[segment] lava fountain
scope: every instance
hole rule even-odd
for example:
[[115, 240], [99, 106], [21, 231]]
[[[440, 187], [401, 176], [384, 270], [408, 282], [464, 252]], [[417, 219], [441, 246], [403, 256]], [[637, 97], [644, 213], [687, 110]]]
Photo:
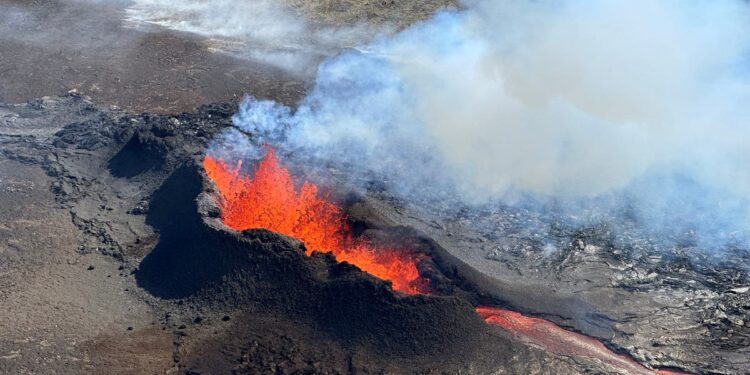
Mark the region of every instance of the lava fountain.
[[309, 256], [313, 251], [331, 251], [338, 261], [345, 261], [379, 278], [391, 281], [394, 290], [409, 294], [424, 292], [424, 284], [417, 269], [417, 259], [395, 249], [377, 248], [363, 240], [353, 238], [343, 209], [322, 195], [315, 184], [304, 180], [298, 189], [288, 169], [280, 164], [273, 149], [269, 148], [264, 159], [260, 161], [252, 175], [242, 174], [242, 160], [232, 164], [222, 159], [207, 155], [204, 160], [204, 168], [219, 190], [219, 202], [222, 222], [236, 230], [263, 228], [299, 239], [304, 243]]
[[[430, 294], [417, 269], [419, 259], [396, 249], [375, 247], [363, 240], [353, 238], [343, 209], [321, 193], [316, 185], [308, 181], [302, 181], [298, 189], [288, 169], [279, 163], [274, 151], [269, 148], [265, 158], [258, 163], [252, 175], [243, 173], [241, 160], [232, 163], [207, 155], [203, 162], [206, 173], [218, 188], [222, 222], [236, 230], [263, 228], [296, 238], [304, 242], [308, 256], [314, 251], [331, 251], [338, 261], [346, 261], [379, 278], [391, 281], [394, 290], [409, 294]], [[560, 355], [590, 358], [631, 374], [686, 374], [678, 371], [648, 369], [629, 357], [612, 351], [599, 341], [591, 337], [566, 330], [547, 320], [526, 316], [516, 312], [496, 307], [477, 307], [476, 311], [488, 324], [498, 326], [510, 332], [521, 340]]]

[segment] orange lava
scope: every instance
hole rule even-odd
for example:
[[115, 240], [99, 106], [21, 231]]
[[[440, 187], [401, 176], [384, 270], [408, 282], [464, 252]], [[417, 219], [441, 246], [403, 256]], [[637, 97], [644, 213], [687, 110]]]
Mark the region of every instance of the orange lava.
[[566, 330], [551, 322], [540, 318], [529, 317], [513, 311], [494, 307], [477, 307], [476, 311], [488, 324], [497, 325], [512, 333], [520, 339], [529, 343], [543, 348], [548, 351], [561, 355], [583, 357], [594, 359], [613, 367], [624, 371], [629, 374], [652, 374], [675, 375], [687, 373], [670, 370], [652, 370], [640, 364], [628, 356], [614, 353], [599, 341], [589, 336]]
[[[204, 160], [205, 171], [218, 188], [222, 222], [234, 229], [264, 228], [297, 238], [304, 242], [309, 256], [315, 250], [332, 252], [339, 261], [346, 261], [375, 276], [392, 282], [393, 289], [410, 294], [428, 293], [416, 267], [417, 260], [393, 249], [375, 248], [364, 242], [352, 239], [344, 210], [321, 195], [316, 185], [306, 181], [297, 189], [287, 168], [280, 164], [273, 150], [269, 149], [265, 158], [260, 162], [252, 175], [241, 173], [242, 161], [237, 161], [234, 165], [207, 155]], [[630, 374], [640, 374], [683, 375], [688, 373], [665, 369], [652, 370], [643, 366], [630, 357], [613, 352], [600, 342], [592, 337], [566, 330], [547, 320], [526, 316], [510, 310], [492, 307], [477, 307], [476, 311], [488, 324], [500, 326], [522, 340], [556, 354], [593, 359]]]
[[419, 294], [421, 282], [415, 259], [392, 249], [375, 248], [362, 241], [352, 239], [345, 214], [341, 208], [321, 195], [316, 185], [304, 180], [298, 190], [287, 168], [281, 165], [272, 149], [268, 149], [267, 155], [258, 165], [252, 176], [241, 173], [242, 161], [237, 161], [234, 165], [207, 155], [204, 160], [204, 167], [207, 174], [214, 182], [220, 193], [219, 202], [222, 221], [228, 226], [237, 230], [263, 228], [297, 238], [305, 244], [309, 256], [315, 250], [332, 252], [339, 261], [346, 261], [375, 276], [392, 282], [393, 289], [410, 294]]

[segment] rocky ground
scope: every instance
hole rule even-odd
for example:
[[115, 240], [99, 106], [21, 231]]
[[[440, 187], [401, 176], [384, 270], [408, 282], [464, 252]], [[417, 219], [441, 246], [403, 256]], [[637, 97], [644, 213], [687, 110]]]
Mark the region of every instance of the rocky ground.
[[0, 102], [17, 103], [49, 95], [60, 95], [74, 89], [93, 98], [95, 102], [108, 106], [113, 105], [135, 112], [147, 111], [164, 113], [186, 111], [206, 103], [237, 100], [247, 93], [271, 96], [290, 102], [304, 91], [304, 82], [274, 67], [211, 52], [207, 41], [188, 34], [159, 29], [144, 31], [127, 27], [123, 22], [128, 1], [82, 1], [47, 0], [21, 1], [1, 0], [0, 6], [0, 74], [3, 83], [0, 87]]
[[[307, 80], [276, 68], [211, 51], [201, 38], [172, 31], [123, 28], [120, 21], [127, 2], [41, 1], [0, 1], [0, 103], [0, 115], [0, 373], [18, 374], [57, 373], [155, 374], [168, 373], [383, 373], [552, 374], [611, 373], [615, 370], [590, 360], [554, 355], [514, 339], [504, 331], [486, 326], [471, 309], [476, 304], [495, 304], [552, 320], [563, 326], [598, 338], [615, 350], [629, 354], [650, 366], [674, 366], [699, 373], [750, 374], [750, 281], [747, 249], [729, 249], [718, 258], [691, 244], [667, 247], [634, 229], [613, 231], [606, 222], [584, 227], [567, 225], [563, 218], [503, 206], [485, 210], [442, 210], [397, 200], [382, 191], [366, 192], [347, 207], [353, 221], [375, 238], [407, 240], [434, 259], [428, 270], [441, 293], [435, 297], [395, 295], [384, 283], [321, 254], [305, 257], [297, 241], [263, 231], [231, 232], [218, 221], [210, 187], [198, 164], [212, 135], [231, 124], [235, 98], [245, 92], [293, 104], [304, 91]], [[363, 20], [404, 26], [452, 2], [288, 2], [314, 21], [339, 25]]]
[[[246, 94], [272, 98], [292, 105], [303, 93], [310, 76], [302, 77], [273, 66], [215, 51], [214, 41], [187, 33], [154, 27], [148, 28], [132, 27], [124, 21], [130, 0], [93, 1], [83, 0], [38, 0], [30, 1], [0, 0], [0, 102], [18, 103], [48, 95], [61, 95], [73, 89], [90, 96], [95, 102], [105, 105], [115, 105], [130, 111], [168, 113], [192, 110], [203, 104], [238, 100]], [[439, 9], [456, 4], [451, 0], [409, 1], [385, 1], [377, 2], [342, 0], [314, 2], [290, 0], [286, 3], [304, 17], [317, 25], [343, 25], [365, 22], [389, 25], [393, 28], [402, 27], [429, 16]]]
[[[645, 363], [656, 366], [685, 368], [698, 373], [746, 373], [750, 371], [750, 274], [747, 266], [750, 255], [748, 249], [730, 248], [714, 252], [689, 243], [667, 244], [639, 231], [636, 226], [623, 226], [621, 217], [604, 218], [599, 222], [585, 226], [571, 225], [565, 218], [505, 207], [483, 210], [454, 210], [450, 213], [373, 194], [374, 205], [393, 222], [420, 230], [473, 268], [492, 278], [498, 294], [514, 309], [547, 318], [563, 326], [591, 335]], [[526, 290], [520, 294], [513, 293], [523, 284]]]

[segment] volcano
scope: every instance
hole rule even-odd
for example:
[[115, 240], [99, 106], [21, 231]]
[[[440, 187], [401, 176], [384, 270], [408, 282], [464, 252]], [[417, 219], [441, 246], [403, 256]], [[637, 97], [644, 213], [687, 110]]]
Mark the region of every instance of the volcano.
[[346, 261], [375, 276], [391, 282], [395, 290], [411, 294], [419, 293], [422, 282], [419, 278], [416, 259], [392, 249], [376, 249], [362, 240], [353, 240], [344, 212], [340, 207], [318, 196], [318, 187], [305, 180], [297, 192], [288, 170], [280, 166], [273, 150], [269, 149], [267, 155], [259, 164], [252, 177], [240, 176], [241, 160], [234, 169], [224, 161], [208, 156], [204, 160], [204, 168], [208, 176], [217, 186], [220, 194], [221, 218], [225, 224], [236, 230], [263, 228], [299, 239], [305, 244], [309, 255], [314, 251], [331, 251], [339, 261]]
[[[516, 175], [496, 168], [490, 157], [516, 151], [520, 157], [502, 161], [553, 176], [558, 165], [534, 164], [533, 153], [566, 151], [562, 167], [591, 151], [617, 160], [620, 149], [574, 141], [622, 136], [636, 142], [641, 118], [672, 119], [671, 112], [651, 103], [673, 95], [703, 109], [698, 99], [637, 80], [618, 79], [596, 48], [582, 49], [585, 60], [553, 59], [565, 44], [554, 38], [520, 38], [507, 45], [533, 45], [524, 58], [499, 70], [494, 60], [510, 50], [486, 51], [498, 23], [515, 30], [518, 22], [464, 23], [465, 7], [479, 15], [494, 14], [493, 2], [481, 13], [468, 1], [286, 3], [277, 20], [293, 23], [261, 30], [243, 23], [243, 8], [275, 13], [272, 2], [233, 4], [214, 2], [23, 2], [0, 0], [0, 102], [0, 121], [0, 374], [750, 374], [750, 252], [741, 241], [723, 241], [721, 250], [686, 224], [697, 222], [678, 205], [653, 207], [679, 223], [677, 232], [649, 231], [633, 206], [615, 212], [579, 206], [571, 217], [556, 200], [527, 205], [504, 199], [479, 204], [454, 197], [442, 177], [459, 169], [465, 178], [453, 181], [454, 189], [477, 181], [491, 188]], [[513, 95], [513, 112], [502, 120], [527, 119], [531, 133], [512, 138], [480, 127], [500, 103], [489, 99]], [[458, 120], [461, 132], [422, 133], [418, 125], [425, 117], [435, 124]], [[721, 112], [729, 122], [742, 109], [719, 106], [685, 119], [685, 132], [698, 120]], [[615, 41], [567, 23], [548, 25], [558, 33], [583, 30], [575, 41]], [[587, 186], [601, 176], [582, 168], [563, 181]], [[515, 73], [499, 93], [484, 85], [486, 76]], [[695, 72], [687, 62], [664, 75], [655, 65], [652, 81]], [[667, 55], [712, 63], [723, 54], [692, 56], [690, 48]], [[624, 53], [624, 78], [643, 61]], [[458, 151], [458, 163], [432, 163], [447, 150]], [[584, 111], [625, 91], [616, 105]], [[742, 237], [718, 221], [712, 225], [733, 239]], [[592, 76], [566, 73], [581, 66], [595, 68]], [[730, 149], [740, 137], [716, 132]], [[619, 85], [599, 86], [602, 70]], [[425, 98], [442, 103], [417, 114]], [[735, 163], [707, 174], [720, 179]], [[416, 36], [427, 37], [422, 44], [398, 44]], [[598, 133], [613, 124], [629, 131]], [[707, 155], [718, 143], [705, 137]], [[382, 33], [370, 47], [357, 46]], [[714, 206], [698, 219], [714, 218]], [[572, 93], [578, 107], [564, 101]], [[715, 40], [716, 32], [695, 43]], [[682, 34], [674, 31], [676, 51]]]
[[[427, 288], [428, 276], [419, 273], [416, 260], [431, 257], [426, 253], [416, 253], [394, 248], [376, 248], [361, 239], [352, 239], [348, 221], [343, 209], [319, 194], [319, 188], [308, 181], [303, 181], [297, 190], [288, 169], [280, 165], [274, 150], [268, 147], [266, 154], [250, 174], [242, 174], [242, 160], [236, 162], [234, 167], [229, 166], [225, 160], [206, 155], [203, 162], [205, 173], [218, 189], [218, 202], [222, 222], [235, 230], [261, 228], [284, 234], [299, 239], [308, 250], [306, 255], [311, 255], [313, 251], [329, 250], [337, 261], [352, 264], [364, 272], [391, 283], [394, 291], [410, 294], [434, 294]], [[478, 306], [475, 311], [489, 324], [501, 327], [509, 332], [554, 353], [576, 357], [582, 357], [598, 361], [616, 370], [636, 374], [688, 374], [683, 372], [667, 370], [651, 370], [631, 358], [613, 352], [596, 339], [565, 330], [546, 320], [527, 316], [501, 308]], [[476, 286], [471, 286], [471, 292], [481, 294]]]
[[[70, 263], [88, 275], [114, 276], [152, 305], [159, 317], [153, 322], [129, 323], [135, 334], [122, 327], [126, 339], [104, 334], [80, 347], [99, 365], [122, 366], [121, 358], [151, 358], [161, 351], [139, 352], [136, 345], [119, 354], [110, 350], [148, 340], [158, 347], [175, 348], [168, 360], [186, 371], [255, 373], [308, 371], [315, 372], [385, 371], [398, 373], [436, 369], [489, 373], [500, 368], [521, 373], [542, 362], [554, 373], [578, 373], [581, 369], [625, 373], [705, 372], [705, 368], [742, 368], [727, 361], [709, 362], [714, 349], [693, 340], [691, 361], [674, 356], [674, 350], [686, 347], [661, 333], [658, 346], [633, 346], [641, 336], [619, 336], [631, 320], [659, 318], [651, 314], [619, 318], [616, 311], [631, 311], [613, 304], [609, 308], [534, 285], [498, 279], [456, 256], [462, 253], [449, 250], [455, 241], [471, 239], [471, 231], [412, 206], [407, 206], [377, 190], [364, 194], [348, 192], [345, 184], [328, 183], [324, 188], [288, 168], [295, 158], [269, 149], [261, 160], [225, 160], [205, 153], [207, 142], [231, 123], [232, 105], [214, 105], [177, 117], [146, 114], [136, 116], [100, 108], [73, 94], [27, 105], [3, 107], [27, 128], [48, 138], [30, 142], [6, 137], [5, 155], [19, 165], [44, 167], [58, 210], [74, 212], [76, 230], [85, 234], [76, 254], [85, 259], [108, 259], [114, 266]], [[601, 255], [578, 243], [596, 243], [595, 233], [580, 233], [569, 255], [551, 267], [584, 267]], [[736, 277], [724, 270], [673, 261], [674, 268], [662, 268], [660, 273], [691, 272], [706, 278]], [[695, 313], [711, 331], [736, 326], [730, 318], [714, 321], [696, 295], [686, 312]], [[744, 291], [739, 286], [720, 294], [728, 317], [743, 308]], [[723, 348], [742, 348], [744, 331], [733, 329]], [[638, 289], [609, 289], [638, 295], [640, 290], [676, 293], [642, 284]], [[68, 119], [69, 125], [49, 128], [49, 118]], [[661, 324], [676, 328], [681, 319]], [[146, 192], [132, 195], [135, 184]], [[315, 171], [313, 164], [296, 170]], [[483, 245], [496, 240], [475, 240]]]

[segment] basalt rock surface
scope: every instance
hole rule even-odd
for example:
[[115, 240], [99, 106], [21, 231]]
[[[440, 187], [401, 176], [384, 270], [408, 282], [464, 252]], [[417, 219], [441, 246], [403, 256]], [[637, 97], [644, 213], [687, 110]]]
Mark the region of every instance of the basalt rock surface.
[[689, 241], [679, 242], [665, 241], [643, 232], [637, 225], [615, 214], [588, 225], [571, 225], [568, 218], [516, 208], [500, 207], [484, 210], [453, 209], [449, 211], [397, 200], [384, 194], [374, 193], [367, 197], [373, 210], [395, 224], [415, 228], [487, 278], [482, 284], [485, 291], [501, 299], [505, 306], [517, 311], [551, 320], [564, 327], [598, 338], [613, 349], [655, 367], [677, 367], [697, 373], [722, 374], [744, 374], [750, 372], [750, 327], [747, 323], [750, 310], [749, 250], [733, 247], [717, 251], [702, 248]]

